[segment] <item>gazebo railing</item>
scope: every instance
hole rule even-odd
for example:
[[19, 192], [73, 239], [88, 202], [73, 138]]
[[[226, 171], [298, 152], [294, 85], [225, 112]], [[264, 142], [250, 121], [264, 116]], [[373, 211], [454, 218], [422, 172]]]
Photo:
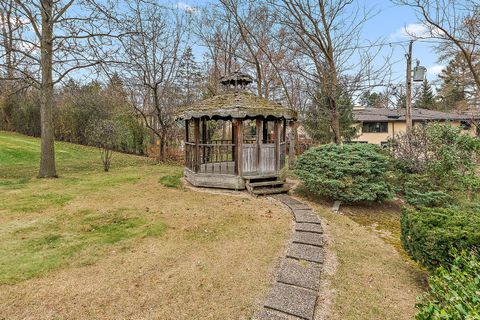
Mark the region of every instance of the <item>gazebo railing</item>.
[[192, 142], [185, 143], [185, 166], [189, 169], [195, 172], [200, 173], [227, 174], [234, 174], [235, 168], [235, 145], [229, 140], [213, 140], [208, 143], [200, 143], [197, 145]]
[[193, 171], [195, 171], [195, 163], [196, 165], [195, 156], [195, 143], [191, 142], [185, 142], [185, 167]]

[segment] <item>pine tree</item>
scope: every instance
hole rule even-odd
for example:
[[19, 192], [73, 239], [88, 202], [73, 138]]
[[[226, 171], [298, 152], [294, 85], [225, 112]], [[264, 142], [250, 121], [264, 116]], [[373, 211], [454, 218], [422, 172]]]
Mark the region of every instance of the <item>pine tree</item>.
[[427, 79], [425, 79], [422, 84], [421, 88], [420, 89], [419, 96], [416, 100], [414, 104], [415, 108], [421, 108], [433, 110], [436, 109], [435, 97], [432, 88]]
[[177, 81], [177, 85], [181, 94], [181, 99], [184, 104], [191, 104], [195, 100], [200, 97], [200, 88], [202, 81], [202, 74], [200, 69], [196, 61], [191, 47], [188, 47], [182, 57], [182, 60], [179, 66], [178, 76]]
[[365, 91], [360, 97], [360, 101], [361, 105], [365, 107], [378, 108], [382, 108], [386, 107], [387, 103], [387, 101], [386, 97], [383, 93], [379, 93], [375, 92]]
[[439, 92], [441, 104], [441, 109], [446, 110], [450, 110], [457, 109], [465, 105], [466, 101], [467, 72], [467, 68], [464, 61], [460, 56], [455, 56], [448, 64], [444, 70], [440, 73], [439, 77], [442, 82]]

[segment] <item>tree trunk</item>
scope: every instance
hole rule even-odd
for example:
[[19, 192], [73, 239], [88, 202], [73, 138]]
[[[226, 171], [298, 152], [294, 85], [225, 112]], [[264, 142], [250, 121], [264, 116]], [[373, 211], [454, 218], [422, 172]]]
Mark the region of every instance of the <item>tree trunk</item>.
[[333, 133], [333, 139], [335, 144], [341, 144], [341, 140], [340, 121], [340, 116], [339, 112], [338, 107], [335, 100], [331, 98], [330, 99], [331, 121], [332, 121], [331, 125]]
[[3, 4], [0, 8], [4, 12], [0, 12], [1, 24], [2, 28], [3, 44], [5, 52], [5, 60], [7, 75], [6, 90], [8, 97], [4, 97], [3, 116], [4, 125], [6, 130], [14, 130], [12, 116], [13, 104], [14, 102], [10, 96], [12, 87], [12, 80], [14, 76], [13, 69], [13, 59], [12, 55], [13, 45], [13, 37], [12, 22], [14, 21], [12, 15], [13, 4], [11, 1]]
[[53, 105], [53, 88], [52, 65], [52, 59], [53, 17], [53, 0], [41, 0], [42, 9], [41, 13], [42, 17], [41, 46], [41, 70], [42, 74], [40, 107], [41, 123], [41, 145], [40, 166], [38, 178], [50, 178], [57, 177], [55, 163], [54, 140]]
[[165, 161], [166, 151], [166, 134], [162, 132], [159, 137], [160, 138], [159, 151], [159, 155], [158, 160], [159, 162], [163, 162]]

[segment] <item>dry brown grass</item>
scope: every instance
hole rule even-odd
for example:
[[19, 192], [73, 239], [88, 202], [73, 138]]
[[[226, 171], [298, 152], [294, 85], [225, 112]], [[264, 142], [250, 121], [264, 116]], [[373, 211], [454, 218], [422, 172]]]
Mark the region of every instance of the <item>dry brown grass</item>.
[[64, 209], [73, 212], [84, 209], [99, 210], [106, 208], [136, 208], [143, 213], [148, 206], [148, 211], [159, 212], [167, 228], [162, 237], [138, 239], [111, 247], [110, 252], [90, 265], [68, 267], [49, 273], [42, 277], [21, 282], [17, 284], [0, 286], [0, 302], [1, 318], [8, 319], [235, 319], [248, 318], [272, 281], [271, 272], [289, 234], [290, 215], [273, 202], [241, 196], [223, 196], [161, 187], [154, 176], [133, 185], [117, 187], [115, 193], [99, 192], [71, 202]]
[[[329, 303], [326, 316], [325, 310], [319, 309], [324, 314], [318, 314], [316, 319], [324, 319], [361, 320], [366, 319], [393, 320], [412, 319], [415, 314], [415, 305], [416, 297], [425, 290], [424, 283], [425, 274], [418, 269], [413, 263], [409, 263], [397, 250], [393, 245], [391, 235], [385, 236], [369, 226], [363, 226], [352, 220], [349, 216], [331, 212], [329, 206], [322, 201], [302, 193], [303, 200], [307, 200], [316, 210], [323, 220], [326, 233], [328, 255], [323, 279], [328, 291], [323, 293], [323, 303]], [[386, 215], [391, 218], [392, 212], [387, 211]], [[379, 211], [371, 214], [380, 215]]]

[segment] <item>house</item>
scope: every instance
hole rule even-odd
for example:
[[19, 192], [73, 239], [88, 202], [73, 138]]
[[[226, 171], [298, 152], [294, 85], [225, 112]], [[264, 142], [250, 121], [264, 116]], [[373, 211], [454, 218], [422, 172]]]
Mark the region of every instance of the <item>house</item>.
[[[387, 143], [388, 139], [392, 138], [398, 134], [406, 131], [405, 109], [370, 108], [358, 107], [353, 108], [353, 117], [358, 129], [358, 136], [351, 141], [361, 143], [370, 143], [383, 145]], [[412, 114], [413, 126], [425, 123], [431, 121], [448, 122], [454, 126], [461, 126], [466, 132], [470, 131], [472, 135], [478, 135], [477, 126], [473, 124], [480, 120], [479, 115], [454, 113], [450, 113], [418, 108], [412, 108]]]

